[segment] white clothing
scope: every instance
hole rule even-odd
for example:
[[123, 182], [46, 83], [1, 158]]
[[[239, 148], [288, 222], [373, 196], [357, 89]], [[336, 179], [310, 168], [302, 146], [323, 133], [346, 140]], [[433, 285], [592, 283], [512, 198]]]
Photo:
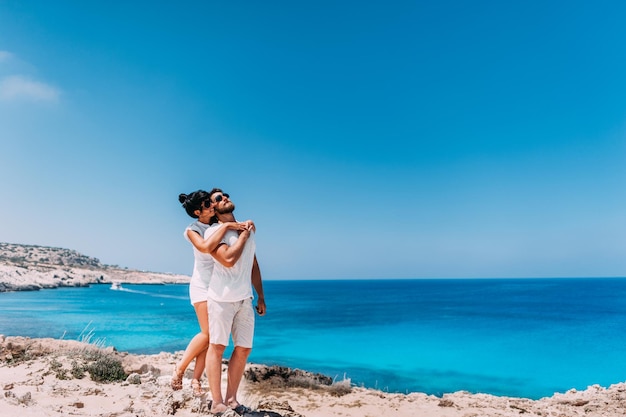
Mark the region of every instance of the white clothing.
[[[209, 254], [201, 252], [192, 244], [194, 256], [194, 266], [193, 271], [189, 285], [189, 290], [190, 300], [192, 305], [207, 300], [207, 292], [213, 271], [215, 261], [213, 257]], [[191, 242], [187, 234], [188, 230], [199, 233], [202, 238], [206, 230], [213, 226], [197, 221], [188, 226], [184, 232], [184, 236], [187, 241]]]
[[255, 316], [252, 304], [252, 299], [248, 298], [237, 302], [220, 302], [208, 300], [209, 329], [211, 337], [211, 343], [228, 346], [231, 333], [234, 345], [239, 347], [252, 348], [254, 332]]
[[[254, 232], [250, 232], [250, 235], [246, 242], [241, 255], [239, 259], [233, 267], [226, 267], [218, 262], [214, 262], [213, 273], [209, 285], [207, 295], [208, 299], [220, 302], [235, 302], [254, 297], [251, 282], [251, 274], [254, 260], [256, 245], [254, 239]], [[228, 230], [221, 241], [229, 246], [233, 246], [239, 237], [238, 233], [232, 230]], [[205, 239], [215, 232], [216, 228], [212, 227], [205, 231]]]

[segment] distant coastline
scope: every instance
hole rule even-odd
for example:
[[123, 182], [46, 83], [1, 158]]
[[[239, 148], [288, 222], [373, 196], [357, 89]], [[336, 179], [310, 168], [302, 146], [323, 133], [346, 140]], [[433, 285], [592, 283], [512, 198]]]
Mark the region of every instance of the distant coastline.
[[82, 287], [94, 284], [108, 284], [118, 281], [122, 283], [145, 284], [171, 284], [185, 283], [189, 282], [189, 276], [184, 275], [134, 270], [112, 265], [103, 264], [96, 258], [90, 257], [70, 249], [42, 246], [18, 244], [0, 242], [0, 292], [15, 291], [28, 291], [64, 287]]

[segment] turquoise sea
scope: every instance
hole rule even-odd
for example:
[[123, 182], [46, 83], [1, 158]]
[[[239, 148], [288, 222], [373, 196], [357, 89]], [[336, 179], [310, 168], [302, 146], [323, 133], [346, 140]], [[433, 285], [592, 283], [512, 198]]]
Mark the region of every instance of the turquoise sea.
[[[257, 317], [255, 345], [250, 358], [252, 362], [283, 365], [323, 373], [338, 379], [350, 378], [354, 384], [394, 392], [423, 392], [436, 395], [461, 390], [537, 399], [573, 388], [582, 389], [594, 384], [605, 386], [626, 380], [626, 278], [608, 279], [536, 279], [269, 281], [264, 283], [268, 308], [267, 317]], [[86, 288], [65, 288], [32, 292], [0, 293], [0, 334], [77, 339], [91, 330], [93, 340], [103, 340], [119, 350], [140, 353], [183, 350], [198, 328], [193, 310], [188, 301], [187, 285], [124, 285], [124, 291], [114, 291], [107, 285], [96, 285]]]

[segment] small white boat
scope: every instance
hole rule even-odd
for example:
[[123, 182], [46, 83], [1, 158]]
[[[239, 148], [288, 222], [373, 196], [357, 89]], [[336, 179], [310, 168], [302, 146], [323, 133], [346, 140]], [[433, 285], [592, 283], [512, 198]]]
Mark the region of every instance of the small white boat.
[[120, 281], [113, 281], [111, 286], [110, 289], [113, 290], [120, 290], [122, 289], [122, 285]]

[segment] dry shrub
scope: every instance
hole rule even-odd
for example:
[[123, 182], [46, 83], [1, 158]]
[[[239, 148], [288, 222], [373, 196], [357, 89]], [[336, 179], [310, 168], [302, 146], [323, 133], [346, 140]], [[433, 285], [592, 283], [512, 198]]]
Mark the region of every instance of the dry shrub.
[[114, 354], [98, 351], [94, 351], [95, 355], [93, 355], [94, 360], [83, 368], [89, 373], [92, 380], [99, 382], [111, 382], [124, 381], [127, 377], [121, 362]]
[[326, 390], [332, 395], [338, 397], [351, 393], [352, 389], [351, 380], [348, 378], [334, 383]]

